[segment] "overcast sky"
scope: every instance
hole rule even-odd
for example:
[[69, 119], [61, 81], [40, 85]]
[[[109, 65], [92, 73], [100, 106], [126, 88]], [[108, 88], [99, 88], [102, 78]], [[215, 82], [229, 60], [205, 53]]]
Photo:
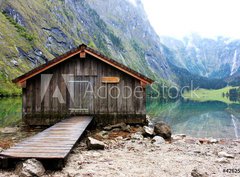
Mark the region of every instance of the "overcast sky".
[[180, 38], [185, 35], [192, 33], [198, 33], [204, 37], [215, 37], [220, 35], [225, 37], [240, 38], [240, 0], [142, 0], [151, 24], [159, 35], [164, 35], [176, 37]]

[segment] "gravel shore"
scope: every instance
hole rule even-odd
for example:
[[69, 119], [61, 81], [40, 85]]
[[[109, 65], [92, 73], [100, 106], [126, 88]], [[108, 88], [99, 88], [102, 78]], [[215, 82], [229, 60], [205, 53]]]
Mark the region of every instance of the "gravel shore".
[[[111, 132], [107, 138], [99, 138], [99, 132], [91, 135], [91, 136], [101, 140], [106, 144], [105, 150], [87, 150], [85, 140], [82, 140], [74, 149], [69, 156], [65, 167], [60, 171], [47, 171], [44, 176], [50, 176], [57, 177], [61, 176], [72, 177], [84, 176], [89, 177], [93, 176], [100, 177], [126, 176], [147, 177], [158, 177], [195, 176], [212, 176], [216, 177], [235, 176], [240, 176], [240, 154], [240, 142], [232, 140], [221, 140], [217, 142], [211, 140], [211, 142], [206, 139], [198, 139], [190, 137], [175, 138], [171, 143], [169, 142], [158, 144], [153, 143], [151, 138], [133, 138], [132, 133], [120, 132]], [[0, 176], [17, 176], [14, 171], [0, 171]]]

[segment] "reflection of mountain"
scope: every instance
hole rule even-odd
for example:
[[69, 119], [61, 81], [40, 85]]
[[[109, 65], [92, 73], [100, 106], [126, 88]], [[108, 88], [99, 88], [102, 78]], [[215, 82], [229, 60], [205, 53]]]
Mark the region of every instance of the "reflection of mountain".
[[231, 114], [232, 122], [234, 127], [235, 137], [238, 138], [239, 138], [240, 126], [240, 122], [235, 116]]
[[[169, 123], [172, 127], [174, 133], [183, 133], [194, 136], [199, 137], [206, 137], [235, 138], [236, 126], [240, 126], [239, 121], [240, 123], [240, 105], [228, 105], [224, 103], [220, 102], [205, 102], [179, 101], [175, 103], [174, 102], [170, 103], [158, 103], [154, 102], [147, 107], [149, 115], [154, 118], [151, 121], [156, 122], [161, 120]], [[236, 119], [234, 119], [236, 123], [234, 126], [231, 115], [234, 115]]]

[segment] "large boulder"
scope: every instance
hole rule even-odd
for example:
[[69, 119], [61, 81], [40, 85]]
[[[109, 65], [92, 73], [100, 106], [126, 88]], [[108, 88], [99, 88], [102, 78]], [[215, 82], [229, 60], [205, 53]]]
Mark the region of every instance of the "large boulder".
[[34, 176], [39, 177], [44, 175], [45, 171], [44, 167], [43, 167], [42, 163], [35, 159], [29, 159], [23, 162], [18, 163], [16, 167], [16, 174], [21, 177], [30, 177]]
[[86, 144], [87, 142], [87, 148], [90, 150], [103, 150], [105, 148], [105, 144], [102, 142], [91, 137], [88, 137], [87, 140]]
[[158, 135], [162, 137], [167, 140], [171, 140], [171, 130], [170, 126], [166, 124], [167, 123], [161, 121], [161, 122], [156, 123], [154, 127], [154, 131], [155, 135]]

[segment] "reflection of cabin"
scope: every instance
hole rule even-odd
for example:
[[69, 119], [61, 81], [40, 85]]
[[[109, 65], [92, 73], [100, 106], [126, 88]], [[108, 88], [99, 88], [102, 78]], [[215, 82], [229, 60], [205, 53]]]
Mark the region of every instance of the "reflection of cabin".
[[77, 48], [66, 53], [40, 66], [13, 80], [13, 82], [22, 86], [23, 94], [23, 121], [30, 125], [49, 125], [58, 121], [71, 115], [92, 115], [97, 123], [116, 123], [122, 121], [128, 123], [143, 123], [146, 118], [146, 108], [145, 110], [146, 98], [145, 87], [154, 81], [113, 60], [82, 44]]

